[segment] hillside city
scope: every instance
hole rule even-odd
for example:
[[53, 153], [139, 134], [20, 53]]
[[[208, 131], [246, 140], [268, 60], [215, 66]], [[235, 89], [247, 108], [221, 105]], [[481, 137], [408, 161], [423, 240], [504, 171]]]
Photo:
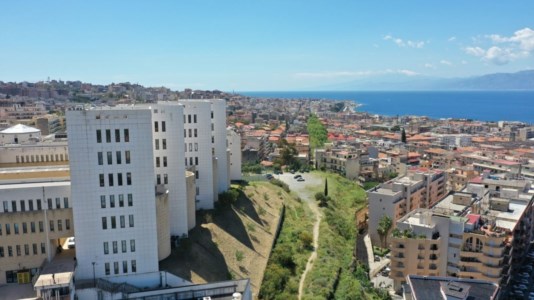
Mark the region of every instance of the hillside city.
[[435, 296], [453, 299], [533, 299], [534, 237], [534, 126], [523, 122], [502, 120], [493, 122], [465, 119], [435, 119], [416, 115], [382, 116], [361, 111], [357, 103], [349, 100], [260, 98], [230, 92], [185, 89], [181, 91], [129, 83], [99, 85], [74, 81], [49, 80], [41, 82], [0, 82], [0, 245], [0, 299], [439, 299]]

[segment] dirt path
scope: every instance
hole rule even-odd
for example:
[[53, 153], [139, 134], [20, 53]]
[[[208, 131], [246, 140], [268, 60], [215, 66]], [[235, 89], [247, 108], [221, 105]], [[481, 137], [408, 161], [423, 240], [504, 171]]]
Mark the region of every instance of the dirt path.
[[313, 250], [307, 262], [306, 267], [300, 278], [298, 294], [298, 299], [301, 299], [303, 292], [304, 284], [307, 274], [312, 268], [317, 255], [317, 251], [319, 238], [319, 231], [322, 214], [316, 203], [310, 187], [324, 184], [323, 180], [318, 176], [309, 173], [301, 174], [306, 181], [302, 182], [299, 182], [293, 178], [294, 174], [286, 173], [281, 175], [277, 175], [278, 178], [288, 184], [291, 190], [298, 194], [298, 195], [303, 201], [307, 203], [314, 215], [316, 220], [313, 229]]

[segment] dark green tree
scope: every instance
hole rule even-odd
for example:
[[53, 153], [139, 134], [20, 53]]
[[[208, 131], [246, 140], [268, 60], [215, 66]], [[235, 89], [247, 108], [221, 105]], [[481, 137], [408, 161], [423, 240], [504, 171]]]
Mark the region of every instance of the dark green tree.
[[406, 133], [404, 128], [403, 127], [401, 134], [401, 142], [405, 144], [407, 143]]
[[324, 194], [326, 196], [328, 196], [328, 181], [326, 177], [325, 181]]

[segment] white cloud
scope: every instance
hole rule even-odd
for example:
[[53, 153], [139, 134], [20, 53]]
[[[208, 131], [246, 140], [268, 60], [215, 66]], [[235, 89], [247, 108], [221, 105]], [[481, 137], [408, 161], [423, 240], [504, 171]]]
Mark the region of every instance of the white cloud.
[[485, 49], [477, 46], [475, 47], [466, 47], [464, 50], [467, 54], [479, 57], [484, 61], [490, 62], [497, 65], [503, 65], [518, 59], [528, 57], [534, 50], [534, 30], [527, 27], [522, 29], [515, 31], [513, 35], [509, 37], [494, 34], [486, 35], [485, 38], [491, 41], [492, 45]]
[[406, 69], [385, 69], [387, 70], [367, 71], [336, 71], [314, 72], [299, 72], [292, 75], [297, 78], [308, 79], [317, 79], [348, 78], [369, 77], [390, 74], [399, 74], [409, 76], [415, 76], [420, 74], [414, 71]]
[[435, 69], [435, 66], [434, 65], [430, 63], [426, 63], [424, 66], [425, 68], [434, 69]]
[[400, 47], [420, 48], [422, 48], [425, 46], [426, 42], [422, 41], [403, 40], [403, 39], [389, 35], [385, 35], [382, 39], [387, 41], [390, 40]]
[[455, 38], [457, 37], [453, 36], [449, 38], [448, 41], [451, 42], [455, 41], [457, 39]]
[[441, 60], [440, 63], [446, 65], [451, 66], [452, 64], [452, 62], [445, 60]]

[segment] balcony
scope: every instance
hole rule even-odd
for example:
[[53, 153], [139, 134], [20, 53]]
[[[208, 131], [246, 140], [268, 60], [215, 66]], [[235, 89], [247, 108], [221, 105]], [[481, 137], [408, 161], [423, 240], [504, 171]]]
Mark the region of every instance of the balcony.
[[438, 256], [434, 254], [432, 254], [429, 256], [430, 260], [437, 260], [438, 258]]
[[439, 250], [438, 249], [438, 248], [437, 244], [433, 244], [430, 246], [430, 250], [435, 251]]
[[432, 270], [437, 270], [437, 265], [435, 264], [430, 264], [429, 269]]

